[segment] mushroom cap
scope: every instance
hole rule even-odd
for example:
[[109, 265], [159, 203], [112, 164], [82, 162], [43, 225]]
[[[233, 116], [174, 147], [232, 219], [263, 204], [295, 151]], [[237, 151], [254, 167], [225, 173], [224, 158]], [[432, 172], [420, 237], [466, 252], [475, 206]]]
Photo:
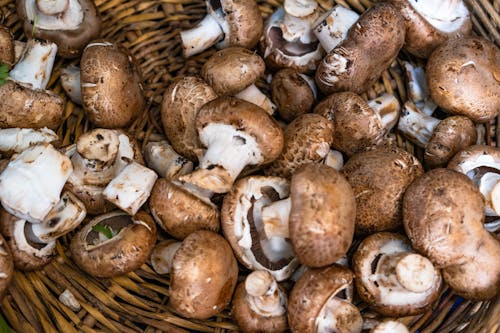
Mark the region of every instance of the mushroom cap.
[[126, 48], [118, 44], [102, 40], [98, 40], [87, 45], [83, 52], [81, 60], [81, 80], [82, 100], [85, 112], [91, 121], [98, 127], [111, 128], [121, 128], [128, 125], [144, 111], [145, 101], [140, 69]]
[[383, 143], [386, 130], [384, 128], [381, 117], [358, 95], [352, 92], [343, 92], [330, 95], [315, 107], [314, 112], [323, 116], [331, 122], [333, 127], [333, 137], [332, 146], [350, 156], [369, 147], [379, 145]]
[[[421, 313], [430, 308], [440, 295], [441, 284], [442, 280], [439, 271], [433, 267], [432, 286], [428, 289], [421, 292], [413, 292], [405, 288], [398, 282], [399, 277], [394, 281], [382, 272], [378, 272], [379, 264], [388, 265], [381, 260], [384, 256], [388, 256], [412, 252], [411, 244], [404, 236], [396, 233], [380, 232], [369, 236], [362, 241], [353, 256], [353, 267], [355, 278], [356, 289], [360, 297], [364, 302], [368, 303], [371, 308], [384, 316], [395, 317], [414, 315]], [[406, 270], [416, 280], [418, 276], [416, 272]], [[394, 271], [388, 274], [396, 274]], [[387, 285], [378, 284], [383, 282]]]
[[403, 198], [405, 192], [409, 185], [419, 176], [423, 174], [423, 169], [418, 159], [401, 148], [380, 146], [371, 150], [353, 155], [344, 166], [342, 172], [352, 187], [356, 200], [356, 234], [368, 234], [380, 231], [394, 229], [401, 225]]
[[491, 167], [495, 167], [500, 166], [500, 148], [487, 145], [472, 145], [463, 149], [453, 156], [453, 157], [448, 164], [448, 168], [468, 175], [471, 170], [478, 167], [484, 166]]
[[238, 272], [237, 263], [230, 246], [223, 237], [213, 232], [202, 230], [193, 233], [186, 237], [174, 256], [172, 270], [170, 276], [170, 304], [176, 312], [187, 318], [206, 319], [222, 311], [230, 302], [237, 282]]
[[333, 265], [328, 267], [316, 269], [310, 269], [305, 272], [295, 284], [289, 296], [288, 315], [288, 320], [290, 328], [293, 333], [316, 333], [318, 322], [324, 318], [319, 318], [322, 311], [327, 305], [333, 301], [338, 302], [338, 307], [348, 307], [349, 311], [342, 313], [340, 318], [336, 318], [337, 326], [341, 332], [361, 332], [362, 324], [362, 320], [361, 315], [351, 303], [349, 299], [344, 299], [342, 294], [348, 295], [347, 290], [353, 282], [353, 273], [347, 268], [337, 265]]
[[201, 70], [201, 76], [214, 90], [219, 96], [230, 95], [234, 95], [243, 90], [254, 83], [259, 77], [264, 75], [265, 68], [265, 64], [262, 58], [253, 51], [240, 47], [231, 47], [219, 51], [212, 55], [203, 66]]
[[[17, 12], [20, 18], [24, 22], [23, 26], [25, 34], [33, 37], [51, 41], [57, 44], [58, 48], [58, 53], [61, 57], [68, 58], [75, 58], [79, 56], [87, 43], [99, 37], [101, 30], [101, 20], [96, 6], [92, 0], [78, 0], [83, 16], [83, 20], [78, 26], [65, 30], [59, 30], [45, 29], [36, 24], [36, 19], [28, 16], [28, 12], [26, 6], [30, 4], [36, 8], [35, 1], [21, 0], [17, 2]], [[30, 9], [30, 13], [33, 9]]]
[[[156, 240], [156, 226], [151, 216], [141, 210], [135, 216], [130, 216], [126, 213], [121, 211], [115, 211], [110, 213], [102, 215], [96, 217], [83, 227], [71, 240], [70, 249], [72, 257], [76, 264], [91, 276], [107, 278], [122, 275], [137, 269], [145, 263], [153, 248]], [[100, 240], [100, 233], [92, 228], [98, 224], [111, 227], [115, 232], [119, 228], [118, 233], [110, 239]]]
[[265, 164], [270, 162], [277, 158], [282, 151], [284, 138], [283, 133], [278, 123], [264, 110], [254, 104], [232, 97], [220, 97], [205, 104], [200, 110], [196, 118], [196, 126], [199, 134], [206, 126], [213, 124], [224, 124], [229, 125], [254, 137], [261, 150], [261, 153], [264, 160], [261, 164]]
[[53, 130], [57, 129], [63, 120], [64, 106], [64, 100], [56, 94], [52, 92], [44, 90], [33, 90], [29, 87], [11, 80], [7, 80], [0, 88], [0, 99], [3, 103], [0, 103], [0, 128], [41, 128], [46, 127]]
[[[428, 58], [437, 47], [449, 39], [458, 38], [462, 38], [471, 34], [472, 28], [472, 23], [466, 6], [463, 4], [463, 11], [468, 14], [459, 21], [460, 25], [449, 31], [441, 30], [430, 23], [413, 7], [409, 0], [391, 0], [390, 2], [398, 9], [405, 20], [406, 26], [405, 49], [412, 54], [416, 56], [424, 59]], [[449, 19], [457, 19], [455, 17]]]
[[290, 68], [286, 68], [277, 72], [274, 76], [271, 83], [271, 90], [272, 98], [278, 109], [278, 112], [285, 121], [290, 122], [299, 116], [306, 113], [310, 112], [316, 99], [315, 94], [311, 85], [304, 77], [305, 76], [296, 70]]
[[332, 124], [325, 117], [315, 114], [305, 114], [298, 117], [287, 126], [284, 132], [284, 147], [279, 157], [275, 160], [266, 168], [265, 173], [269, 175], [273, 175], [287, 178], [291, 177], [294, 172], [303, 165], [309, 163], [318, 163], [323, 160], [330, 150], [330, 146], [332, 142], [333, 130]]
[[436, 49], [430, 57], [426, 66], [427, 79], [432, 100], [447, 112], [468, 117], [475, 122], [484, 123], [496, 117], [500, 109], [500, 49], [491, 42], [483, 38], [477, 37], [469, 37], [448, 40]]
[[2, 299], [13, 277], [14, 273], [14, 265], [11, 253], [9, 248], [3, 236], [0, 233], [0, 300]]
[[212, 87], [205, 82], [201, 78], [190, 76], [186, 76], [175, 81], [169, 85], [163, 96], [161, 111], [161, 117], [164, 130], [167, 137], [175, 151], [193, 161], [197, 160], [196, 150], [201, 148], [197, 133], [195, 123], [196, 116], [200, 108], [208, 102], [214, 100], [217, 96]]
[[463, 149], [476, 143], [477, 139], [477, 133], [475, 125], [469, 118], [462, 116], [452, 116], [446, 118], [438, 123], [434, 130], [432, 135], [425, 149], [424, 159], [425, 165], [429, 168], [446, 167], [447, 163], [455, 154]]
[[353, 240], [356, 214], [356, 203], [353, 191], [345, 177], [334, 169], [322, 164], [307, 164], [296, 171], [292, 177], [290, 190], [292, 203], [289, 220], [290, 234], [294, 250], [301, 263], [309, 267], [320, 267], [332, 264], [346, 254]]
[[190, 234], [198, 230], [210, 230], [218, 233], [220, 227], [219, 220], [219, 209], [209, 201], [205, 201], [196, 196], [185, 189], [165, 179], [158, 179], [154, 186], [149, 199], [149, 204], [152, 215], [157, 223], [170, 235], [181, 240], [185, 238]]
[[0, 64], [6, 64], [10, 67], [14, 65], [15, 59], [15, 52], [14, 39], [10, 31], [7, 27], [0, 25]]
[[408, 329], [405, 324], [402, 323], [395, 320], [384, 320], [384, 321], [378, 324], [374, 327], [371, 329], [369, 333], [410, 333]]
[[392, 5], [388, 3], [378, 3], [363, 13], [357, 22], [349, 29], [346, 39], [326, 55], [320, 63], [316, 72], [316, 82], [321, 90], [326, 94], [343, 91], [351, 91], [358, 94], [364, 92], [378, 80], [382, 73], [393, 63], [404, 43], [405, 33], [405, 22], [398, 10]]

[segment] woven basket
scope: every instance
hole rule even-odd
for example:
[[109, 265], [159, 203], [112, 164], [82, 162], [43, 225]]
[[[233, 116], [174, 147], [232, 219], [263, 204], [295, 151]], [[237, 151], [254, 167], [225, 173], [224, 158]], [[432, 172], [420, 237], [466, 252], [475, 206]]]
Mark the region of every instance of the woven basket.
[[[57, 246], [59, 257], [41, 271], [25, 273], [16, 272], [11, 286], [1, 304], [1, 313], [13, 330], [24, 333], [53, 332], [215, 332], [219, 333], [238, 331], [237, 327], [232, 320], [228, 310], [209, 320], [187, 320], [175, 315], [167, 305], [169, 276], [159, 276], [147, 265], [128, 275], [112, 279], [95, 279], [82, 272], [66, 254], [69, 237], [60, 240]], [[201, 66], [213, 53], [212, 49], [187, 60], [182, 57], [179, 31], [190, 27], [205, 15], [205, 4], [203, 0], [95, 0], [104, 22], [101, 36], [120, 42], [131, 51], [139, 61], [146, 84], [147, 108], [143, 114], [128, 130], [144, 145], [150, 140], [163, 137], [159, 109], [163, 92], [174, 78], [190, 74], [198, 74]], [[445, 290], [436, 307], [421, 316], [399, 318], [414, 332], [500, 332], [500, 297], [488, 302], [470, 302], [455, 295], [449, 290]], [[500, 46], [500, 0], [466, 0], [473, 14], [472, 19], [475, 33], [491, 40]], [[91, 125], [80, 108], [68, 100], [65, 111], [65, 123], [57, 130], [64, 145], [72, 143], [84, 132], [90, 129]], [[407, 98], [402, 70], [396, 62], [363, 97], [371, 99], [384, 92], [395, 93], [403, 103]], [[0, 0], [0, 7], [4, 14], [3, 23], [11, 28], [17, 39], [24, 40], [21, 23], [16, 14], [14, 0]], [[362, 12], [372, 4], [367, 0], [319, 0], [320, 6], [326, 10], [337, 4]], [[76, 313], [60, 302], [57, 298], [67, 288], [75, 295], [83, 308]], [[500, 127], [493, 122], [486, 125], [485, 143], [492, 145], [500, 145]], [[58, 59], [49, 87], [63, 96], [63, 91], [58, 81], [59, 69], [68, 63]], [[279, 0], [259, 0], [260, 8], [266, 18], [281, 4]], [[396, 144], [422, 158], [422, 152], [396, 133]], [[371, 315], [364, 310], [366, 318]], [[364, 305], [360, 304], [361, 309], [366, 310]]]

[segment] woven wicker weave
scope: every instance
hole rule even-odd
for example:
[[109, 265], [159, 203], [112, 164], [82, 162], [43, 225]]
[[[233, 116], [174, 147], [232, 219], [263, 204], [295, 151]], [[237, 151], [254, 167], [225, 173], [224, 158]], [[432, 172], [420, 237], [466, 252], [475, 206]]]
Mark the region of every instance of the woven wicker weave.
[[[58, 245], [59, 257], [42, 271], [25, 273], [16, 272], [11, 286], [1, 304], [1, 313], [15, 331], [24, 333], [53, 332], [194, 332], [230, 332], [238, 330], [227, 310], [208, 321], [188, 320], [176, 316], [167, 305], [169, 276], [159, 276], [147, 265], [133, 273], [114, 279], [95, 279], [86, 275], [65, 254], [68, 239], [61, 239]], [[201, 66], [213, 53], [213, 49], [187, 60], [182, 57], [179, 31], [190, 27], [205, 15], [205, 4], [203, 0], [95, 0], [104, 21], [102, 36], [120, 42], [131, 51], [139, 61], [146, 84], [147, 110], [128, 130], [144, 145], [151, 139], [161, 137], [163, 132], [159, 120], [159, 106], [163, 92], [174, 77], [198, 73]], [[446, 289], [438, 303], [431, 311], [419, 316], [399, 319], [411, 328], [412, 332], [500, 332], [500, 298], [487, 302], [467, 302]], [[473, 15], [474, 32], [500, 44], [500, 0], [467, 0]], [[71, 143], [91, 127], [81, 108], [68, 101], [65, 112], [65, 121], [58, 131], [64, 145]], [[363, 97], [372, 98], [383, 92], [395, 93], [404, 102], [407, 97], [401, 69], [395, 63]], [[0, 0], [0, 7], [4, 14], [3, 23], [11, 28], [17, 39], [24, 39], [21, 24], [16, 14], [14, 0]], [[337, 4], [362, 12], [372, 4], [366, 0], [319, 0], [320, 6], [326, 10]], [[76, 313], [58, 301], [58, 295], [68, 288], [82, 305], [82, 309]], [[485, 143], [492, 145], [500, 145], [500, 128], [493, 122], [486, 126]], [[281, 4], [278, 0], [260, 0], [260, 9], [266, 18]], [[64, 62], [60, 59], [56, 64], [50, 85], [57, 93], [64, 94], [58, 81], [59, 71]], [[401, 136], [396, 135], [398, 145], [421, 157], [421, 152]]]

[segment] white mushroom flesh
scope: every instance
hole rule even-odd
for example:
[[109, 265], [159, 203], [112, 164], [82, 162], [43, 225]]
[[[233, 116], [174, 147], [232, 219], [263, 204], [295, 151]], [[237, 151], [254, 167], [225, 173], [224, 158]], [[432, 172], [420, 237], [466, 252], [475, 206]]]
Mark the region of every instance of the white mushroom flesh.
[[236, 94], [235, 97], [247, 101], [256, 105], [260, 107], [266, 111], [270, 116], [274, 113], [277, 107], [262, 91], [253, 84]]
[[50, 211], [59, 201], [62, 189], [72, 171], [70, 159], [50, 145], [45, 144], [31, 147], [26, 150], [12, 159], [6, 168], [0, 176], [0, 196], [3, 207], [11, 214], [34, 223], [40, 223]]
[[357, 13], [345, 7], [337, 5], [329, 11], [323, 14], [313, 25], [313, 31], [325, 51], [329, 52], [342, 42], [346, 38], [349, 28], [358, 20], [359, 16]]
[[180, 32], [180, 34], [184, 50], [184, 56], [189, 57], [202, 52], [215, 44], [224, 38], [224, 33], [218, 21], [214, 16], [209, 14], [204, 17], [196, 26], [191, 29]]
[[318, 13], [314, 12], [307, 16], [300, 17], [294, 16], [285, 11], [282, 21], [279, 25], [283, 34], [284, 39], [290, 42], [296, 42], [300, 41], [301, 43], [308, 44], [317, 41], [317, 39], [313, 32], [312, 28], [312, 24], [316, 19], [317, 21]]
[[368, 106], [372, 108], [376, 113], [379, 118], [383, 128], [386, 133], [387, 133], [394, 127], [398, 120], [400, 116], [400, 111], [401, 109], [400, 104], [396, 97], [391, 94], [385, 93], [378, 97], [367, 102]]
[[274, 277], [268, 271], [255, 271], [248, 275], [245, 281], [245, 288], [247, 292], [246, 301], [248, 302], [249, 306], [254, 312], [263, 317], [283, 316], [286, 312], [287, 306], [287, 298], [283, 291], [279, 287]]
[[344, 161], [342, 153], [336, 150], [331, 149], [328, 153], [324, 159], [323, 164], [324, 164], [331, 167], [336, 170], [339, 171], [343, 168], [344, 164]]
[[275, 237], [275, 236], [283, 238], [289, 238], [289, 217], [291, 209], [291, 197], [281, 200], [273, 202], [265, 206], [261, 207], [261, 216], [264, 228], [264, 231], [267, 238]]
[[161, 274], [166, 274], [170, 273], [173, 261], [174, 256], [176, 252], [182, 243], [174, 241], [164, 241], [155, 246], [151, 254], [151, 264], [156, 273]]
[[463, 1], [459, 0], [443, 0], [439, 1], [431, 0], [407, 0], [410, 4], [427, 22], [440, 31], [449, 33], [458, 30], [469, 18], [469, 12]]
[[70, 290], [66, 289], [65, 288], [64, 292], [59, 295], [59, 301], [70, 308], [72, 311], [77, 312], [81, 310], [81, 305], [79, 302]]
[[182, 175], [190, 173], [193, 169], [193, 163], [182, 156], [176, 153], [174, 149], [165, 141], [161, 141], [159, 142], [151, 142], [146, 145], [144, 153], [144, 156], [147, 166], [157, 172], [160, 177], [170, 180]]
[[79, 0], [70, 0], [66, 9], [63, 13], [58, 13], [55, 15], [47, 15], [40, 11], [37, 5], [37, 0], [25, 0], [24, 3], [27, 19], [33, 23], [37, 29], [46, 30], [75, 30], [79, 28], [84, 19], [84, 13]]
[[440, 120], [427, 115], [418, 110], [414, 104], [410, 102], [406, 102], [398, 123], [398, 130], [402, 132], [405, 136], [408, 139], [417, 145], [423, 148], [427, 145], [432, 135], [435, 128], [440, 121]]
[[47, 128], [38, 129], [22, 128], [9, 128], [7, 129], [0, 129], [0, 152], [13, 152], [18, 153], [23, 151], [34, 145], [42, 143], [51, 143], [57, 141], [59, 138], [55, 132]]
[[383, 322], [379, 324], [370, 331], [370, 333], [409, 333], [409, 331], [407, 327], [403, 324], [399, 322], [393, 320], [389, 320]]
[[337, 297], [337, 293], [348, 286], [344, 286], [330, 296], [321, 309], [315, 321], [316, 327], [316, 333], [329, 333], [333, 332], [352, 333], [360, 333], [362, 330], [363, 320], [359, 311], [358, 308], [348, 301]]
[[303, 17], [308, 16], [314, 13], [318, 7], [318, 2], [315, 0], [285, 0], [283, 6], [286, 12], [290, 15], [297, 17]]
[[72, 65], [61, 69], [60, 81], [65, 92], [70, 98], [73, 102], [79, 105], [82, 105], [82, 97], [80, 83], [80, 68]]
[[39, 11], [44, 14], [49, 15], [53, 15], [62, 14], [69, 6], [69, 0], [36, 0], [36, 5]]
[[403, 61], [403, 64], [408, 82], [408, 88], [409, 98], [417, 107], [420, 110], [425, 114], [431, 116], [434, 112], [437, 106], [431, 98], [427, 82], [426, 74], [424, 68], [419, 66], [414, 66], [410, 63], [406, 61]]
[[14, 240], [19, 250], [33, 257], [40, 258], [45, 258], [53, 254], [55, 250], [56, 242], [54, 241], [44, 244], [40, 244], [40, 248], [36, 248], [31, 245], [27, 240], [25, 232], [25, 228], [30, 228], [29, 222], [23, 220], [19, 220], [14, 223], [14, 232], [13, 230]]

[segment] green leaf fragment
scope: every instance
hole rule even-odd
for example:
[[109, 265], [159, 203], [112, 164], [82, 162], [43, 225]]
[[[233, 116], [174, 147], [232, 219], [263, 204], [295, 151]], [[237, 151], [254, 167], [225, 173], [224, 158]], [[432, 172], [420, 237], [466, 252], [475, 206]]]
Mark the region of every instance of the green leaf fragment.
[[0, 313], [0, 332], [5, 333], [12, 333], [12, 332], [11, 328], [10, 328], [2, 315]]
[[109, 239], [113, 238], [116, 234], [109, 226], [105, 226], [98, 224], [97, 224], [92, 227], [92, 230], [98, 232], [102, 234], [107, 238]]

